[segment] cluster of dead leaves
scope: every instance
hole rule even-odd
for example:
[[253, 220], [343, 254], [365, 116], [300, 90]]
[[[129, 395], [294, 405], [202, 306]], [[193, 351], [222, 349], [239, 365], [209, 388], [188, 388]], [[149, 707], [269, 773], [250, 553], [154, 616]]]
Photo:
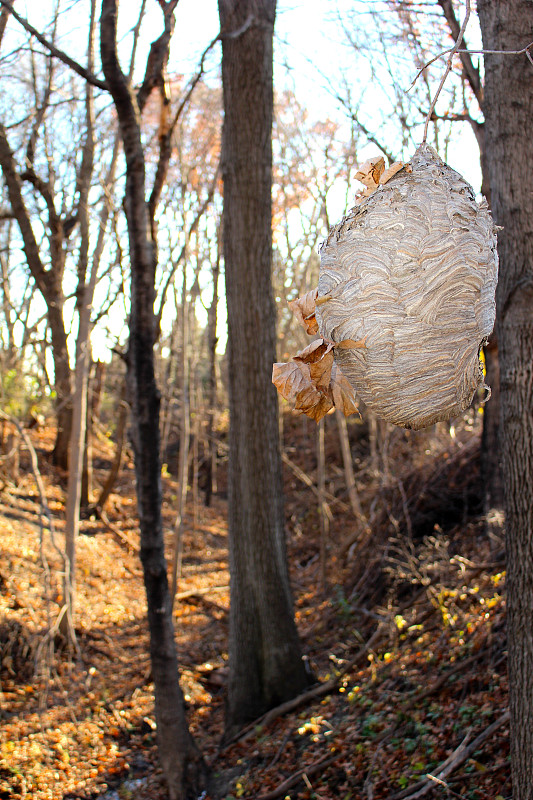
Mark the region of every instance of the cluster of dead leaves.
[[385, 161], [383, 156], [376, 156], [369, 159], [361, 165], [355, 175], [355, 178], [365, 186], [365, 189], [358, 193], [355, 198], [356, 205], [374, 192], [380, 186], [386, 183], [398, 172], [403, 168], [410, 172], [412, 169], [410, 165], [402, 161], [395, 162], [385, 170]]
[[[273, 368], [272, 381], [282, 396], [298, 410], [318, 422], [335, 407], [347, 416], [357, 412], [357, 403], [354, 390], [347, 380], [334, 360], [333, 348], [360, 348], [365, 346], [364, 341], [356, 341], [349, 339], [336, 343], [319, 337], [287, 363], [274, 363]], [[315, 315], [317, 300], [317, 288], [288, 304], [290, 308], [310, 336], [318, 333], [318, 326]]]
[[[294, 405], [294, 409], [300, 411], [318, 422], [335, 407], [347, 416], [357, 412], [357, 403], [354, 391], [334, 360], [333, 348], [365, 348], [365, 342], [348, 339], [337, 343], [321, 338], [314, 341], [287, 363], [274, 363], [272, 381], [280, 393], [286, 400]], [[402, 169], [411, 170], [410, 165], [403, 162], [395, 162], [386, 170], [383, 156], [378, 156], [369, 159], [361, 165], [355, 176], [366, 188], [357, 194], [355, 200], [356, 204], [362, 201]], [[328, 296], [317, 298], [318, 289], [314, 289], [293, 301], [289, 302], [289, 307], [310, 336], [316, 335], [319, 331], [315, 315], [316, 306], [329, 300]]]

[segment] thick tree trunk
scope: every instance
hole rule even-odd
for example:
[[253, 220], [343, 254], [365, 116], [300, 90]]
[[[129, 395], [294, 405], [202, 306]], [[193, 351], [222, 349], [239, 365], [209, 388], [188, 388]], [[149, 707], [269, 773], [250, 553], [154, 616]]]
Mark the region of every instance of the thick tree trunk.
[[[489, 343], [484, 349], [486, 376], [486, 381], [492, 392], [490, 401], [484, 406], [481, 451], [483, 484], [484, 490], [483, 504], [488, 524], [488, 530], [501, 531], [501, 522], [493, 512], [503, 508], [503, 484], [500, 453], [500, 418], [501, 414], [500, 403], [500, 376], [498, 346], [495, 330], [490, 338]], [[490, 177], [486, 146], [486, 123], [476, 124], [475, 130], [480, 152], [480, 159], [482, 179], [481, 192], [491, 206]], [[484, 95], [480, 93], [478, 99], [483, 99]]]
[[155, 249], [151, 237], [145, 189], [145, 168], [140, 129], [138, 104], [119, 66], [116, 49], [117, 0], [102, 0], [101, 31], [101, 48], [102, 66], [117, 112], [126, 160], [126, 191], [124, 204], [128, 225], [131, 272], [131, 297], [130, 340], [128, 354], [128, 378], [132, 408], [132, 435], [135, 453], [136, 480], [141, 539], [141, 557], [147, 598], [151, 661], [155, 695], [155, 708], [160, 756], [171, 800], [182, 800], [190, 794], [199, 795], [204, 783], [204, 763], [190, 735], [185, 716], [184, 701], [178, 678], [178, 667], [164, 547], [161, 507], [162, 501], [160, 454], [159, 413], [160, 399], [154, 372], [155, 317], [154, 312]]
[[276, 0], [219, 0], [223, 47], [222, 68], [225, 118], [223, 133], [224, 224], [223, 231], [228, 317], [228, 357], [230, 420], [229, 513], [231, 592], [230, 629], [230, 664], [226, 727], [227, 735], [276, 704], [298, 694], [308, 684], [293, 615], [286, 556], [276, 392], [271, 383], [272, 364], [275, 359], [275, 312], [271, 283], [271, 134], [273, 103], [272, 76], [272, 43]]
[[[509, 668], [513, 794], [514, 800], [530, 800], [533, 796], [533, 576], [533, 365], [531, 358], [533, 347], [533, 198], [530, 177], [533, 160], [533, 139], [530, 128], [533, 117], [533, 68], [525, 56], [486, 54], [485, 59], [485, 116], [492, 205], [495, 222], [504, 228], [499, 234], [500, 272], [497, 329], [499, 347], [501, 382], [502, 461], [506, 517]], [[533, 15], [531, 0], [477, 0], [485, 50], [516, 50], [524, 47], [533, 40]]]
[[[483, 502], [484, 512], [487, 516], [488, 530], [497, 533], [501, 531], [501, 516], [493, 513], [503, 508], [503, 485], [500, 458], [500, 379], [498, 346], [496, 332], [492, 333], [488, 344], [484, 349], [486, 376], [486, 382], [491, 388], [491, 399], [483, 408], [483, 427], [481, 449], [482, 471], [484, 494]], [[486, 123], [473, 123], [480, 152], [480, 160], [482, 179], [481, 192], [491, 206], [490, 177], [486, 146]], [[481, 89], [476, 95], [480, 104], [484, 97]]]
[[500, 416], [500, 376], [498, 346], [496, 337], [493, 333], [485, 350], [486, 383], [491, 387], [491, 398], [483, 409], [483, 424], [481, 454], [484, 500], [484, 512], [487, 517], [488, 527], [496, 532], [501, 526], [499, 519], [502, 515], [493, 513], [503, 508], [503, 479], [501, 467]]

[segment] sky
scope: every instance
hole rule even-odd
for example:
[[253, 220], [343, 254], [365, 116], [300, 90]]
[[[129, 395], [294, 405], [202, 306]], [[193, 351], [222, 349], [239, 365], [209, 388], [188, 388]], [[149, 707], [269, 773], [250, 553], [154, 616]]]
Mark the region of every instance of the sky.
[[[362, 25], [372, 27], [372, 9], [378, 5], [379, 0], [277, 0], [274, 62], [275, 86], [279, 88], [287, 84], [294, 89], [299, 101], [307, 107], [311, 116], [319, 120], [328, 117], [338, 119], [344, 117], [344, 113], [334, 95], [341, 72], [363, 84], [361, 60], [347, 43], [339, 22], [339, 16], [349, 21], [356, 20]], [[172, 53], [172, 57], [184, 72], [194, 72], [203, 50], [218, 32], [218, 15], [217, 0], [179, 0], [176, 13], [177, 22]], [[452, 148], [448, 151], [448, 162], [468, 179], [477, 191], [480, 185], [479, 160], [476, 143], [468, 124], [457, 125]], [[403, 75], [398, 75], [399, 84], [407, 89], [416, 74], [416, 67], [408, 65]], [[468, 40], [476, 43], [477, 35], [476, 17], [473, 13], [467, 30]], [[362, 160], [376, 153], [376, 147], [372, 144], [361, 153]], [[210, 61], [214, 74], [217, 69], [220, 53], [217, 49]], [[437, 52], [449, 47], [450, 41], [435, 42]], [[443, 59], [433, 68], [436, 75], [444, 71], [445, 63]]]
[[[275, 31], [274, 72], [275, 88], [292, 88], [299, 103], [306, 107], [312, 120], [320, 121], [330, 118], [347, 125], [346, 115], [335, 96], [342, 74], [355, 93], [368, 94], [376, 104], [376, 122], [372, 121], [368, 103], [362, 104], [366, 119], [379, 131], [379, 98], [367, 82], [371, 69], [368, 61], [361, 60], [347, 43], [339, 22], [339, 15], [349, 21], [354, 19], [362, 26], [372, 26], [372, 10], [380, 0], [278, 0]], [[176, 26], [171, 48], [169, 70], [188, 76], [196, 72], [202, 52], [218, 33], [219, 27], [217, 0], [179, 0], [176, 11]], [[466, 177], [477, 191], [480, 185], [479, 158], [474, 138], [468, 125], [457, 125], [448, 154], [448, 163]], [[74, 7], [74, 13], [68, 13], [69, 27], [62, 31], [61, 47], [83, 63], [89, 0], [62, 0], [64, 8]], [[147, 0], [147, 9], [137, 63], [144, 65], [150, 44], [162, 31], [162, 14], [155, 0]], [[119, 37], [122, 41], [123, 67], [127, 64], [131, 42], [131, 30], [136, 21], [141, 0], [123, 0], [119, 7]], [[16, 6], [38, 29], [49, 16], [54, 0], [19, 0]], [[338, 221], [345, 211], [345, 186], [340, 186], [327, 197], [331, 223]], [[219, 77], [220, 45], [216, 45], [207, 61], [207, 80], [215, 81]], [[407, 87], [416, 73], [415, 66], [408, 63], [397, 79], [399, 85]], [[360, 162], [377, 153], [376, 145], [369, 145], [357, 151]], [[11, 23], [10, 42], [15, 46], [18, 27]], [[448, 46], [449, 41], [435, 43], [436, 53]], [[436, 76], [444, 67], [444, 61], [435, 66]], [[348, 193], [354, 195], [361, 186], [357, 185]], [[386, 139], [389, 132], [380, 131]]]

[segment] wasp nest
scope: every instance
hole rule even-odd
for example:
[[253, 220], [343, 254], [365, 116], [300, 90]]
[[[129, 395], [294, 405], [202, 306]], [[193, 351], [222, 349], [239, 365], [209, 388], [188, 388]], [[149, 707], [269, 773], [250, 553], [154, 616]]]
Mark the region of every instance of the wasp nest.
[[321, 263], [315, 314], [321, 337], [330, 342], [357, 341], [365, 346], [334, 348], [335, 363], [367, 407], [384, 419], [407, 428], [418, 429], [458, 415], [469, 406], [478, 387], [484, 384], [479, 352], [493, 328], [495, 316], [495, 292], [498, 267], [495, 230], [486, 202], [477, 203], [472, 189], [460, 175], [443, 162], [432, 148], [424, 144], [418, 148], [408, 169], [402, 169], [364, 198], [329, 234], [320, 251]]

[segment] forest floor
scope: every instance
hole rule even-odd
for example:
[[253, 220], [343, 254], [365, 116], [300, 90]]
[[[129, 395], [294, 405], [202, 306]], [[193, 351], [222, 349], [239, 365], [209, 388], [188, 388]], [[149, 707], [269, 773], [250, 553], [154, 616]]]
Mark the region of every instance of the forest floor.
[[[184, 561], [174, 614], [182, 680], [192, 733], [217, 779], [221, 797], [255, 800], [310, 798], [326, 800], [412, 800], [419, 797], [503, 800], [511, 797], [508, 733], [503, 544], [498, 533], [487, 534], [486, 521], [480, 515], [479, 420], [472, 415], [456, 427], [416, 433], [378, 427], [377, 447], [371, 454], [365, 425], [349, 425], [358, 489], [367, 522], [356, 521], [347, 501], [334, 416], [326, 419], [329, 530], [322, 548], [316, 497], [304, 480], [316, 478], [315, 426], [287, 414], [285, 421], [285, 451], [292, 465], [284, 465], [289, 559], [297, 620], [304, 651], [320, 683], [297, 706], [253, 723], [239, 739], [222, 748], [229, 606], [226, 509], [221, 465], [219, 490], [210, 507], [189, 504], [185, 524]], [[154, 800], [166, 797], [157, 758], [143, 583], [137, 549], [138, 535], [132, 462], [127, 459], [106, 511], [111, 527], [95, 519], [83, 521], [78, 544], [76, 625], [78, 653], [58, 652], [50, 635], [60, 609], [65, 483], [48, 462], [54, 432], [47, 428], [32, 433], [55, 531], [55, 544], [47, 527], [40, 531], [41, 504], [25, 452], [19, 481], [4, 480], [0, 496], [0, 798]], [[164, 513], [170, 553], [177, 489], [176, 481], [164, 471]], [[96, 443], [96, 480], [104, 479], [113, 455], [113, 444], [104, 438]]]

